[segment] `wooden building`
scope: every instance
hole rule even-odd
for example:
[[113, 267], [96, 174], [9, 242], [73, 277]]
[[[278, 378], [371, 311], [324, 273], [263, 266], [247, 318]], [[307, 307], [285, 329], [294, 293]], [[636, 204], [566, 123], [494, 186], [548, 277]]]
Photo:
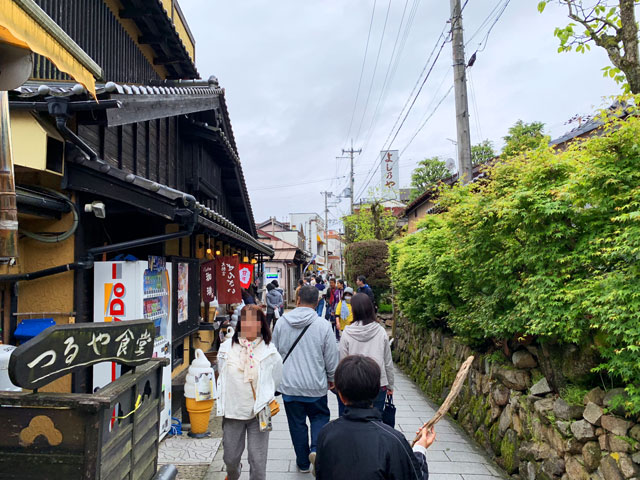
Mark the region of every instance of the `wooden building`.
[[[93, 262], [126, 254], [145, 261], [149, 255], [182, 258], [198, 262], [220, 255], [236, 255], [256, 263], [274, 255], [273, 249], [259, 241], [223, 91], [215, 77], [200, 81], [195, 65], [195, 42], [176, 0], [36, 0], [43, 10], [103, 68], [103, 78], [96, 83], [97, 103], [82, 86], [71, 81], [44, 58], [35, 58], [32, 79], [10, 94], [11, 120], [20, 233], [19, 256], [15, 265], [5, 265], [0, 276], [0, 308], [2, 316], [2, 341], [13, 344], [16, 325], [26, 316], [53, 317], [57, 323], [93, 322]], [[189, 284], [190, 305], [189, 316], [197, 320], [173, 331], [173, 378], [184, 372], [193, 353], [191, 335], [198, 329], [199, 301], [199, 278], [197, 274]], [[91, 370], [66, 377], [50, 385], [52, 391], [90, 392]]]

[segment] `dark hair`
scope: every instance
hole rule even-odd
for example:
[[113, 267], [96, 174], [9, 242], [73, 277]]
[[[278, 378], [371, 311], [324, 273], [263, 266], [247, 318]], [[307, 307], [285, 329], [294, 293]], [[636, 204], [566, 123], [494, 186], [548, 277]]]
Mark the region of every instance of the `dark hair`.
[[241, 313], [236, 325], [234, 334], [232, 338], [234, 343], [239, 343], [239, 333], [241, 330], [242, 321], [246, 316], [249, 311], [255, 311], [258, 319], [261, 324], [261, 335], [264, 342], [268, 345], [271, 341], [272, 333], [264, 311], [258, 305], [248, 305], [242, 308]]
[[279, 285], [278, 281], [274, 279], [271, 283], [274, 287], [278, 288], [279, 286]]
[[350, 355], [341, 360], [335, 372], [335, 385], [337, 389], [341, 394], [351, 405], [358, 406], [370, 406], [380, 391], [380, 383], [381, 371], [379, 366], [372, 358], [361, 355]]
[[300, 300], [300, 305], [313, 305], [314, 307], [317, 305], [319, 298], [319, 293], [318, 289], [311, 285], [306, 285], [300, 288], [298, 296]]
[[340, 284], [345, 285], [345, 283], [343, 279], [339, 279], [336, 281]]
[[272, 283], [268, 283], [266, 287], [267, 289], [267, 291], [271, 291], [276, 288]]
[[304, 280], [300, 279], [298, 281], [298, 285], [303, 286], [304, 284]]
[[367, 325], [377, 320], [374, 307], [368, 295], [364, 293], [356, 293], [351, 300], [351, 306], [353, 314], [353, 322], [361, 321], [363, 325]]
[[335, 278], [332, 278], [328, 281], [330, 282], [334, 282], [335, 284], [336, 280]]
[[357, 278], [357, 280], [361, 281], [362, 283], [366, 284], [366, 277], [363, 275], [359, 275]]

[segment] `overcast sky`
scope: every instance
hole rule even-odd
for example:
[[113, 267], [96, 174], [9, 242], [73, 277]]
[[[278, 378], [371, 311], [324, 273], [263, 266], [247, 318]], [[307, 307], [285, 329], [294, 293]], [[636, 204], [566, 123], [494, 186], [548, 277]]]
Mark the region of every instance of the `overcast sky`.
[[[336, 160], [353, 137], [355, 149], [364, 148], [355, 161], [355, 193], [362, 191], [394, 124], [418, 79], [449, 17], [449, 1], [419, 0], [401, 56], [397, 57], [415, 0], [392, 0], [383, 41], [381, 41], [389, 1], [377, 0], [358, 104], [354, 107], [374, 2], [370, 0], [333, 0], [317, 1], [285, 0], [243, 0], [239, 1], [181, 0], [181, 5], [196, 40], [196, 64], [203, 79], [215, 74], [224, 88], [256, 222], [275, 216], [281, 220], [293, 212], [316, 212], [323, 216], [324, 202], [321, 190], [339, 194], [348, 184], [348, 160]], [[545, 122], [546, 132], [555, 138], [575, 126], [564, 124], [573, 115], [591, 113], [619, 90], [613, 81], [602, 77], [601, 68], [609, 64], [605, 53], [596, 47], [589, 54], [557, 53], [558, 41], [553, 35], [554, 27], [567, 24], [565, 9], [552, 5], [539, 15], [534, 0], [513, 0], [494, 27], [474, 66], [468, 70], [472, 144], [489, 138], [499, 151], [508, 128], [517, 120]], [[400, 173], [403, 186], [409, 186], [411, 171], [420, 159], [432, 156], [454, 158], [456, 132], [453, 94], [445, 95], [453, 83], [451, 45], [447, 43], [402, 129], [390, 149], [401, 150]], [[490, 26], [484, 21], [503, 0], [469, 0], [463, 14], [467, 60], [477, 48]], [[329, 214], [334, 220], [348, 210], [349, 200], [344, 198]], [[388, 68], [404, 10], [403, 26], [396, 49], [397, 69]], [[442, 103], [409, 145], [411, 139], [443, 97]], [[380, 174], [375, 172], [371, 186], [379, 182]], [[384, 96], [382, 88], [388, 69], [387, 85]], [[377, 72], [373, 74], [380, 44]]]

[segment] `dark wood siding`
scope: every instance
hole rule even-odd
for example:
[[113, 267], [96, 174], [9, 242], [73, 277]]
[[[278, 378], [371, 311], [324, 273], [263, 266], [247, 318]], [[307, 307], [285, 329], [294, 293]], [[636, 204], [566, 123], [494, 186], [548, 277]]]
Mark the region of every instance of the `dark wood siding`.
[[[107, 6], [103, 0], [34, 0], [103, 70], [107, 81], [126, 83], [148, 84], [152, 80], [161, 79], [142, 53], [139, 48]], [[33, 78], [40, 79], [69, 80], [68, 76], [62, 73], [45, 58], [35, 55], [34, 60]]]

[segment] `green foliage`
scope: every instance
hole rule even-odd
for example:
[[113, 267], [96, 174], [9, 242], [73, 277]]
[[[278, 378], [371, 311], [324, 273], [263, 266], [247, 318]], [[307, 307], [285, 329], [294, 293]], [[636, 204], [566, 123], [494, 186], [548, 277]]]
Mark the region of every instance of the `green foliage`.
[[540, 14], [544, 11], [548, 3], [556, 3], [567, 7], [568, 18], [572, 21], [563, 27], [558, 27], [554, 30], [554, 34], [559, 40], [558, 52], [569, 52], [574, 50], [578, 53], [585, 53], [591, 50], [591, 43], [605, 50], [612, 64], [603, 68], [604, 76], [614, 79], [623, 89], [625, 93], [640, 93], [640, 64], [638, 58], [638, 27], [636, 23], [634, 6], [639, 0], [620, 0], [609, 5], [605, 2], [599, 1], [592, 5], [587, 6], [583, 5], [583, 0], [540, 0], [537, 7]]
[[397, 224], [397, 219], [390, 210], [385, 210], [382, 204], [375, 200], [373, 203], [366, 205], [361, 205], [361, 208], [354, 214], [343, 217], [343, 223], [345, 230], [345, 243], [349, 244], [355, 242], [359, 242], [371, 240], [391, 240], [399, 231]]
[[388, 265], [388, 247], [386, 242], [377, 240], [368, 241], [353, 243], [347, 246], [345, 250], [345, 275], [349, 285], [355, 285], [357, 276], [362, 275], [366, 276], [368, 285], [374, 290], [374, 292], [379, 299], [383, 292], [389, 289], [390, 285], [390, 280], [387, 273]]
[[471, 147], [471, 151], [472, 163], [474, 165], [486, 163], [496, 157], [496, 154], [494, 150], [493, 143], [487, 139], [478, 144]]
[[473, 344], [495, 338], [504, 340], [527, 335], [572, 344], [597, 346], [603, 362], [597, 367], [625, 386], [629, 396], [624, 406], [632, 413], [640, 412], [640, 272], [640, 118], [630, 116], [627, 120], [605, 119], [604, 136], [577, 142], [558, 154], [552, 148], [542, 147], [500, 162], [489, 170], [491, 181], [446, 189], [438, 199], [446, 212], [426, 217], [418, 232], [390, 244], [390, 271], [398, 303], [404, 313], [414, 321], [430, 326], [446, 324], [458, 336]]
[[544, 123], [540, 122], [525, 123], [519, 119], [513, 126], [509, 128], [508, 133], [503, 139], [505, 140], [505, 145], [502, 152], [502, 157], [505, 158], [520, 154], [528, 150], [537, 148], [548, 143], [550, 138], [543, 134], [544, 127]]
[[381, 303], [380, 305], [379, 303], [378, 313], [385, 314], [389, 314], [393, 312], [393, 306], [390, 304], [385, 303]]
[[588, 393], [589, 389], [576, 385], [570, 384], [560, 390], [560, 395], [568, 404], [582, 406], [584, 397]]
[[445, 178], [451, 175], [444, 162], [437, 157], [433, 157], [431, 158], [427, 158], [419, 162], [418, 167], [413, 170], [411, 180], [411, 185], [412, 189], [411, 196], [411, 200], [415, 199], [424, 192], [432, 185]]

